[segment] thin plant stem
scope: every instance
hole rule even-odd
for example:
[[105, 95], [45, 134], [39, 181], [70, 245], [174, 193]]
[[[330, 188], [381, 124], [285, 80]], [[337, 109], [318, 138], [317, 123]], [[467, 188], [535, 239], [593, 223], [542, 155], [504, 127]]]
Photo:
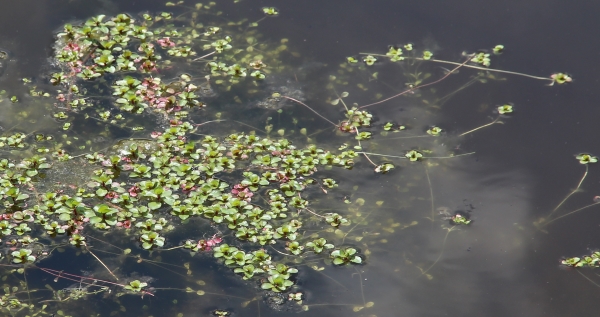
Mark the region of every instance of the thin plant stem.
[[124, 251], [124, 249], [118, 247], [112, 244], [100, 239], [94, 237], [89, 235], [85, 235], [85, 237], [93, 239], [97, 241], [101, 242], [118, 249], [122, 251]]
[[318, 273], [322, 275], [331, 280], [340, 286], [347, 290], [347, 287], [342, 284], [335, 279], [328, 275], [320, 271], [314, 270]]
[[[248, 124], [235, 120], [231, 120], [219, 119], [217, 120], [213, 120], [201, 123], [195, 124], [193, 125], [197, 126], [201, 126], [208, 123], [221, 122], [229, 121], [241, 124], [256, 130], [264, 133], [267, 134], [267, 132], [265, 131]], [[204, 135], [202, 134], [198, 134], [194, 133], [194, 134], [199, 135]]]
[[25, 282], [26, 290], [28, 297], [29, 304], [32, 305], [31, 297], [30, 292], [26, 275], [26, 270], [23, 270], [23, 274]]
[[365, 157], [373, 166], [377, 167], [378, 165], [373, 162], [368, 156], [366, 153], [362, 153]]
[[278, 253], [286, 256], [290, 256], [294, 257], [295, 255], [282, 252], [278, 250], [271, 246], [272, 249]]
[[322, 303], [320, 304], [315, 304], [307, 305], [308, 307], [325, 306], [355, 306], [355, 304], [340, 304], [326, 303]]
[[373, 213], [374, 209], [372, 209], [367, 215], [358, 222], [351, 228], [347, 231], [342, 240], [342, 244], [344, 243], [346, 238], [351, 231], [352, 231], [365, 220]]
[[426, 176], [428, 183], [430, 193], [431, 209], [431, 215], [432, 229], [433, 227], [433, 222], [435, 221], [434, 202], [434, 197], [432, 185], [429, 174], [428, 169], [426, 164], [424, 164], [424, 167]]
[[458, 157], [470, 155], [477, 153], [475, 152], [470, 152], [468, 153], [464, 153], [455, 155], [439, 157], [428, 157], [424, 156], [421, 158], [426, 159], [445, 159]]
[[541, 227], [547, 226], [549, 224], [557, 220], [565, 217], [572, 214], [582, 210], [586, 209], [595, 205], [596, 205], [600, 204], [600, 202], [596, 202], [592, 204], [590, 204], [575, 210], [568, 213], [555, 218], [542, 224]]
[[418, 138], [422, 138], [427, 137], [427, 138], [431, 137], [435, 137], [433, 136], [428, 134], [426, 135], [408, 136], [399, 137], [387, 138], [382, 139], [379, 141], [384, 141], [398, 139], [405, 139]]
[[498, 123], [498, 121], [500, 118], [500, 116], [499, 115], [496, 119], [489, 123], [473, 129], [463, 133], [459, 135], [459, 137], [463, 136], [481, 129], [492, 125], [496, 123]]
[[203, 56], [193, 59], [193, 61], [197, 61], [203, 59], [216, 53], [216, 51], [214, 51], [212, 52], [207, 54]]
[[[84, 153], [74, 156], [71, 157], [71, 159], [77, 158], [88, 154], [93, 154], [89, 152], [85, 152], [87, 153]], [[106, 147], [98, 151], [94, 151], [97, 152], [101, 152], [105, 151], [111, 147], [109, 146], [110, 147]]]
[[4, 130], [4, 134], [5, 133], [9, 132], [21, 124], [19, 123], [6, 130]]
[[362, 279], [362, 275], [359, 270], [355, 267], [355, 269], [359, 277], [359, 283], [361, 291], [361, 294], [363, 302], [363, 306], [366, 306], [366, 302], [364, 294], [363, 284]]
[[[248, 300], [248, 298], [226, 294], [209, 292], [204, 291], [204, 294], [206, 294], [218, 296], [228, 297], [232, 298], [236, 298], [244, 300]], [[173, 288], [153, 288], [156, 290], [173, 290], [178, 291], [189, 292], [187, 289]]]
[[248, 27], [243, 31], [245, 32], [251, 27], [252, 27], [253, 24], [257, 24], [262, 21], [266, 19], [267, 18], [266, 16], [254, 22], [249, 24]]
[[439, 255], [432, 265], [430, 267], [423, 271], [422, 272], [421, 276], [424, 275], [430, 270], [438, 263], [442, 256], [444, 251], [445, 245], [446, 244], [449, 233], [456, 227], [454, 226], [453, 226], [448, 229], [447, 228], [447, 232], [443, 241], [442, 248]]
[[382, 100], [377, 102], [365, 105], [358, 108], [359, 109], [361, 109], [379, 104], [385, 102], [413, 91], [417, 89], [436, 84], [442, 81], [452, 74], [455, 71], [461, 67], [463, 67], [466, 63], [470, 61], [473, 54], [472, 55], [468, 55], [468, 57], [462, 64], [458, 64], [458, 66], [453, 69], [448, 73], [439, 79], [435, 81], [429, 83], [416, 86], [415, 86], [404, 91], [400, 93]]
[[349, 110], [347, 106], [343, 100], [342, 97], [340, 97], [337, 93], [336, 91], [336, 95], [342, 104], [345, 108], [346, 112], [347, 111]]
[[549, 218], [552, 214], [558, 210], [571, 196], [579, 190], [583, 182], [588, 174], [589, 168], [587, 164], [585, 166], [585, 171], [576, 188], [572, 191], [555, 207], [550, 213], [547, 217]]
[[[377, 167], [378, 165], [376, 164], [369, 158], [367, 154], [363, 152], [363, 156], [365, 156], [365, 157], [373, 166]], [[356, 134], [358, 137], [359, 133], [358, 128], [355, 128]], [[356, 140], [358, 141], [358, 145], [362, 148], [362, 144], [361, 144], [360, 140]]]
[[235, 120], [231, 120], [231, 121], [247, 126], [264, 133], [265, 134], [269, 134], [265, 131], [248, 124]]
[[308, 138], [312, 137], [323, 132], [329, 130], [327, 129], [319, 129], [319, 130], [309, 135], [307, 135]]
[[[521, 73], [516, 72], [497, 69], [490, 68], [474, 65], [462, 65], [462, 67], [493, 72], [503, 73], [508, 74], [520, 76], [540, 80], [544, 80], [553, 81], [553, 79], [548, 77], [543, 77], [537, 76]], [[449, 61], [433, 59], [426, 60], [422, 58], [416, 57], [408, 57], [407, 55], [406, 59], [412, 59], [440, 63], [454, 65], [461, 65], [460, 63]], [[382, 54], [362, 53], [358, 53], [361, 55], [368, 55], [384, 57], [389, 57], [386, 55]], [[471, 58], [474, 54], [469, 55]], [[456, 71], [455, 69], [450, 72]]]
[[457, 89], [441, 98], [440, 98], [433, 103], [439, 107], [441, 107], [450, 99], [456, 94], [472, 85], [478, 81], [479, 75], [478, 75], [474, 77], [469, 81]]
[[182, 245], [180, 246], [178, 246], [170, 248], [165, 249], [161, 249], [158, 251], [167, 251], [183, 248], [184, 246]]
[[[135, 258], [133, 259], [138, 259], [139, 261], [153, 263], [161, 263], [161, 264], [170, 266], [178, 268], [185, 269], [185, 267], [174, 264], [146, 259], [138, 255], [137, 256], [131, 255], [126, 255], [126, 257]], [[122, 255], [122, 254], [98, 249], [97, 252], [101, 252], [110, 254], [115, 255]]]
[[314, 212], [307, 208], [302, 209], [305, 210], [314, 215], [321, 218], [325, 218], [327, 217], [318, 214]]
[[180, 276], [186, 278], [187, 276], [170, 269], [158, 264], [159, 263], [163, 264], [167, 264], [169, 263], [165, 263], [153, 261], [144, 261], [147, 263], [155, 266], [168, 271], [172, 273]]
[[194, 124], [194, 126], [201, 126], [205, 124], [216, 122], [220, 122], [225, 121], [227, 120], [223, 120], [219, 119], [220, 120], [215, 120], [207, 121], [202, 123]]
[[[424, 159], [441, 159], [452, 158], [469, 155], [475, 154], [477, 152], [468, 152], [470, 153], [466, 153], [449, 156], [439, 157], [421, 157]], [[403, 156], [389, 155], [376, 153], [366, 152], [355, 152], [361, 154], [363, 153], [376, 156], [389, 157], [404, 159], [408, 159], [407, 158]]]
[[576, 269], [577, 273], [578, 273], [583, 277], [593, 284], [594, 285], [598, 287], [600, 287], [600, 285], [595, 282], [588, 277], [580, 271], [581, 270]]
[[92, 252], [87, 245], [87, 244], [84, 243], [83, 245], [85, 246], [87, 251], [98, 261], [100, 262], [100, 263], [110, 274], [112, 276], [116, 279], [114, 280], [119, 280], [116, 275], [114, 275], [112, 271], [103, 263], [104, 262]]
[[280, 96], [282, 97], [291, 100], [304, 106], [321, 118], [325, 120], [331, 124], [336, 127], [338, 127], [338, 125], [333, 122], [320, 114], [304, 103], [294, 98], [293, 98], [286, 96]]
[[[100, 279], [85, 277], [73, 274], [62, 272], [64, 271], [59, 271], [47, 268], [37, 267], [39, 269], [58, 278], [61, 278], [77, 282], [81, 284], [89, 285], [90, 286], [105, 287], [107, 286], [95, 284], [98, 282], [111, 285], [123, 287], [124, 289], [125, 285], [104, 280]], [[155, 295], [145, 290], [141, 290], [141, 294], [148, 295], [154, 296]], [[85, 282], [85, 280], [89, 280], [93, 282], [91, 283]]]
[[404, 159], [406, 159], [406, 157], [402, 156], [388, 155], [376, 153], [366, 152], [356, 152], [360, 154], [365, 154], [377, 156], [388, 157]]

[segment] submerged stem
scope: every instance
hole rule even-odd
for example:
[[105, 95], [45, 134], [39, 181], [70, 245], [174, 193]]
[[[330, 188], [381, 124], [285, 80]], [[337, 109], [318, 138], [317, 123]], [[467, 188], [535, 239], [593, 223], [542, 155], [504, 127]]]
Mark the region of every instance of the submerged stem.
[[499, 115], [496, 119], [489, 123], [478, 127], [463, 133], [459, 135], [459, 137], [463, 136], [481, 129], [492, 125], [496, 123], [498, 123], [498, 121], [500, 118], [500, 116]]
[[582, 210], [586, 209], [595, 205], [596, 205], [600, 204], [600, 202], [596, 202], [592, 204], [590, 204], [575, 210], [568, 213], [555, 218], [542, 224], [541, 227], [543, 227], [557, 220], [565, 217], [572, 214]]
[[468, 152], [470, 153], [466, 153], [460, 154], [447, 156], [441, 157], [428, 157], [424, 156], [423, 159], [442, 159], [453, 158], [463, 156], [471, 155], [477, 153], [475, 152]]
[[207, 54], [203, 56], [193, 59], [193, 61], [197, 61], [212, 55], [216, 53], [216, 51], [214, 51], [212, 52]]
[[377, 156], [388, 157], [398, 158], [402, 159], [406, 159], [406, 157], [402, 156], [388, 155], [376, 153], [366, 152], [357, 152], [355, 153], [361, 154], [365, 154]]
[[26, 275], [26, 270], [23, 270], [23, 274], [25, 282], [26, 290], [28, 297], [29, 304], [33, 306], [31, 299], [31, 295], [30, 292]]
[[100, 262], [100, 263], [110, 274], [112, 276], [118, 281], [119, 280], [116, 275], [114, 275], [112, 271], [101, 261], [99, 257], [98, 257], [91, 251], [87, 245], [87, 244], [84, 243], [83, 245], [84, 245], [86, 249], [94, 258]]
[[318, 214], [314, 212], [307, 208], [302, 209], [305, 210], [314, 215], [321, 218], [325, 218], [327, 217]]
[[433, 85], [442, 81], [448, 77], [448, 76], [471, 60], [471, 57], [475, 54], [468, 55], [468, 58], [462, 63], [457, 66], [448, 73], [439, 79], [435, 81], [429, 83], [416, 86], [415, 86], [404, 91], [400, 93], [382, 100], [377, 102], [365, 105], [358, 108], [359, 109], [365, 108], [368, 107], [382, 103], [400, 96], [415, 90], [421, 88], [428, 86]]
[[339, 126], [333, 122], [320, 114], [304, 103], [294, 98], [286, 96], [280, 96], [282, 97], [291, 100], [304, 106], [321, 118], [325, 120], [337, 128]]
[[548, 216], [549, 217], [561, 207], [568, 199], [569, 198], [580, 189], [581, 186], [588, 173], [589, 168], [588, 165], [585, 165], [585, 171], [576, 188], [567, 195], [556, 207], [552, 210]]
[[[366, 152], [364, 152], [360, 151], [362, 152], [357, 152], [355, 153], [362, 154], [367, 154], [376, 156], [389, 157], [404, 159], [408, 159], [404, 156], [389, 155], [376, 153]], [[468, 152], [470, 153], [466, 153], [449, 156], [439, 157], [423, 157], [425, 160], [425, 158], [430, 159], [441, 159], [452, 158], [469, 155], [475, 154], [477, 152]]]
[[359, 277], [359, 281], [361, 292], [362, 299], [363, 301], [363, 305], [366, 306], [366, 301], [365, 299], [363, 286], [362, 279], [362, 275], [359, 270], [355, 267], [355, 269]]
[[456, 226], [453, 226], [448, 229], [447, 228], [447, 232], [443, 241], [442, 248], [439, 255], [435, 261], [430, 267], [423, 271], [422, 272], [421, 276], [424, 275], [436, 265], [441, 258], [443, 254], [445, 245], [449, 234], [455, 227]]
[[[540, 80], [544, 80], [553, 81], [553, 79], [548, 77], [543, 77], [537, 76], [521, 73], [516, 72], [497, 69], [490, 68], [474, 65], [466, 65], [466, 64], [462, 67], [493, 72], [503, 73], [508, 74], [520, 76]], [[422, 58], [416, 57], [412, 57], [406, 56], [405, 59], [412, 59], [424, 61], [434, 62], [453, 65], [461, 65], [460, 63], [442, 60], [432, 59], [426, 60]], [[368, 55], [384, 57], [389, 57], [383, 54], [363, 53], [358, 53], [361, 55]], [[453, 69], [450, 73], [451, 73], [457, 69]], [[471, 53], [470, 57], [474, 56]]]
[[434, 202], [434, 197], [432, 185], [428, 171], [427, 165], [425, 163], [424, 167], [426, 176], [428, 183], [430, 193], [431, 207], [431, 218], [432, 226], [433, 228], [433, 223], [435, 219]]
[[[378, 165], [373, 162], [368, 156], [367, 154], [363, 152], [363, 156], [374, 166], [377, 167]], [[355, 128], [355, 133], [358, 137], [359, 134], [359, 132], [358, 128]], [[362, 149], [362, 145], [360, 141], [361, 140], [358, 140], [358, 144]], [[344, 105], [345, 107], [345, 104]]]
[[600, 287], [600, 285], [596, 283], [584, 274], [579, 270], [576, 270], [578, 273], [594, 285], [598, 287]]
[[373, 213], [374, 209], [372, 209], [369, 213], [352, 227], [352, 228], [347, 231], [343, 238], [341, 243], [343, 244], [344, 243], [346, 238], [350, 232], [351, 232], [359, 225], [364, 221]]
[[278, 253], [286, 256], [290, 256], [294, 257], [297, 255], [290, 254], [283, 252], [280, 251], [276, 249], [272, 246], [270, 246], [274, 251]]

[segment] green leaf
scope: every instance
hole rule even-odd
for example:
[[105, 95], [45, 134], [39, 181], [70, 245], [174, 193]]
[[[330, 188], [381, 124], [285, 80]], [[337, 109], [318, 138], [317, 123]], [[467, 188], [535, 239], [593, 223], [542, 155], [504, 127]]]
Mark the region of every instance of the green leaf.
[[98, 188], [96, 191], [96, 195], [99, 197], [103, 197], [109, 192], [106, 189], [102, 188]]
[[38, 171], [36, 170], [31, 169], [33, 170], [27, 170], [26, 173], [27, 176], [32, 177], [38, 174]]
[[158, 209], [163, 205], [159, 202], [149, 202], [148, 204], [148, 208], [152, 210], [154, 210]]

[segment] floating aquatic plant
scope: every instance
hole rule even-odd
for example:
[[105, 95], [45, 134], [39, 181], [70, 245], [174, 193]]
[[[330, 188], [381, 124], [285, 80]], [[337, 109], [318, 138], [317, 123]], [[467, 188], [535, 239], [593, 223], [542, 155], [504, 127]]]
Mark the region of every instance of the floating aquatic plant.
[[443, 130], [440, 128], [436, 126], [434, 126], [432, 127], [426, 131], [427, 133], [428, 134], [432, 136], [439, 136], [442, 132]]
[[513, 106], [509, 104], [505, 104], [505, 105], [500, 106], [499, 105], [497, 109], [499, 114], [503, 114], [501, 115], [513, 113]]
[[464, 214], [460, 213], [456, 213], [450, 220], [452, 224], [457, 225], [467, 225], [471, 224], [472, 220], [471, 220]]
[[478, 52], [474, 57], [472, 57], [471, 61], [475, 63], [480, 64], [486, 67], [489, 67], [491, 63], [490, 61], [490, 54], [482, 52]]
[[132, 292], [141, 292], [148, 284], [144, 282], [140, 282], [139, 280], [134, 280], [130, 282], [128, 282], [130, 283], [123, 288], [125, 289]]
[[409, 150], [405, 155], [405, 157], [409, 159], [411, 161], [416, 161], [420, 160], [423, 156], [424, 155], [420, 152], [416, 150]]
[[581, 164], [587, 164], [594, 163], [598, 162], [598, 158], [592, 155], [584, 153], [578, 155], [576, 155], [576, 159], [580, 161], [578, 162]]
[[267, 15], [272, 15], [270, 16], [278, 15], [279, 13], [279, 12], [276, 8], [272, 7], [265, 7], [261, 10]]
[[[31, 89], [33, 97], [54, 96], [57, 103], [49, 114], [58, 121], [54, 138], [47, 131], [5, 132], [0, 138], [2, 150], [32, 150], [0, 160], [1, 236], [11, 246], [2, 255], [20, 270], [39, 269], [59, 280], [68, 279], [80, 285], [68, 291], [52, 292], [52, 301], [60, 303], [119, 288], [122, 294], [152, 295], [151, 280], [112, 271], [114, 265], [103, 262], [93, 243], [105, 243], [123, 251], [114, 258], [158, 263], [176, 249], [187, 251], [186, 257], [208, 255], [243, 280], [256, 282], [267, 294], [288, 292], [276, 298], [302, 304], [303, 294], [295, 283], [299, 266], [325, 260], [339, 266], [364, 263], [368, 255], [344, 243], [349, 240], [368, 248], [374, 241], [356, 227], [369, 225], [363, 207], [365, 199], [328, 199], [344, 208], [320, 209], [320, 200], [330, 191], [348, 186], [326, 173], [334, 167], [350, 169], [367, 161], [377, 173], [387, 173], [396, 167], [388, 161], [374, 163], [365, 148], [380, 141], [384, 134], [410, 129], [410, 125], [398, 125], [390, 122], [378, 127], [377, 116], [363, 108], [403, 95], [419, 95], [418, 88], [432, 85], [463, 67], [481, 69], [490, 65], [489, 53], [470, 54], [439, 80], [427, 82], [432, 74], [418, 71], [407, 74], [407, 90], [391, 98], [376, 97], [376, 103], [364, 105], [350, 104], [348, 91], [331, 98], [331, 104], [345, 106], [338, 124], [313, 109], [315, 114], [332, 124], [345, 144], [336, 151], [323, 144], [315, 144], [313, 137], [302, 124], [303, 118], [294, 118], [293, 126], [280, 127], [274, 121], [288, 113], [281, 109], [267, 121], [263, 137], [257, 127], [248, 132], [201, 131], [204, 124], [221, 122], [221, 115], [210, 112], [210, 102], [220, 92], [229, 92], [235, 84], [239, 90], [258, 91], [268, 84], [266, 79], [282, 67], [278, 53], [288, 51], [285, 38], [275, 45], [261, 43], [254, 27], [259, 23], [209, 21], [213, 4], [197, 4], [181, 15], [166, 12], [136, 16], [121, 14], [111, 17], [99, 15], [79, 24], [66, 24], [57, 36], [54, 52], [56, 71], [46, 77], [56, 91], [52, 94]], [[37, 266], [52, 253], [57, 254], [67, 248], [94, 258], [113, 279], [95, 279]], [[440, 63], [430, 51], [420, 51], [411, 43], [389, 47], [387, 54], [365, 54], [362, 65], [358, 56], [345, 59], [357, 72], [387, 60], [412, 66], [425, 61]], [[49, 188], [45, 177], [62, 166], [89, 169], [82, 180], [66, 180]], [[432, 153], [419, 145], [419, 151], [402, 149], [388, 157], [417, 161]], [[290, 100], [312, 109], [301, 101], [280, 91], [267, 92], [273, 100]], [[134, 133], [110, 147], [97, 146], [90, 140], [122, 139], [124, 131]], [[14, 297], [1, 297], [0, 307], [9, 302], [18, 310], [29, 305]], [[452, 225], [469, 225], [472, 221], [465, 215], [455, 214], [451, 220]], [[569, 75], [555, 74], [550, 80], [559, 83], [571, 82]], [[414, 225], [379, 225], [385, 232]], [[433, 125], [424, 136], [438, 136], [443, 130]], [[269, 16], [279, 15], [278, 10], [269, 6], [262, 11]], [[512, 105], [498, 107], [498, 114], [512, 113]], [[204, 295], [204, 291], [187, 287], [182, 291]], [[354, 306], [355, 311], [374, 306], [365, 300], [363, 306]], [[125, 248], [123, 241], [135, 241], [137, 247]], [[183, 7], [182, 1], [166, 3], [170, 7]], [[213, 315], [228, 316], [228, 311], [214, 310]], [[233, 100], [241, 108], [245, 101], [236, 96]], [[371, 213], [383, 204], [381, 200], [371, 207]], [[194, 275], [186, 262], [187, 276]], [[190, 234], [188, 224], [198, 225]], [[209, 113], [217, 120], [205, 120]], [[369, 78], [378, 79], [376, 71]]]
[[374, 65], [377, 60], [378, 59], [371, 55], [367, 55], [363, 60], [366, 65], [370, 66]]
[[554, 73], [556, 74], [552, 74], [551, 77], [553, 81], [559, 84], [563, 84], [572, 82], [572, 78], [568, 75], [563, 73]]
[[423, 57], [422, 55], [423, 60], [429, 60], [433, 57], [433, 53], [429, 51], [423, 51]]
[[580, 268], [581, 267], [590, 267], [595, 268], [600, 267], [600, 252], [595, 251], [590, 254], [579, 257], [565, 258], [561, 260], [561, 264], [570, 267]]
[[330, 256], [333, 260], [333, 264], [338, 265], [343, 265], [351, 263], [357, 264], [361, 264], [363, 262], [361, 257], [357, 255], [357, 250], [353, 248], [347, 247], [349, 248], [344, 248], [335, 250], [331, 252]]
[[499, 54], [503, 53], [505, 47], [503, 46], [505, 45], [496, 45], [493, 49], [494, 54], [498, 55]]

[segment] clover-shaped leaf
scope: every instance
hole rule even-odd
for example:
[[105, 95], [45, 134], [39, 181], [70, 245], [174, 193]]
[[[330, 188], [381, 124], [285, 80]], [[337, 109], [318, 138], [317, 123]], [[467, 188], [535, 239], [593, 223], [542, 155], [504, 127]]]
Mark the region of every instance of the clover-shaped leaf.
[[580, 164], [587, 164], [594, 163], [598, 162], [598, 158], [589, 154], [583, 153], [582, 154], [578, 154], [576, 157], [577, 160], [579, 160]]
[[436, 126], [434, 126], [432, 127], [426, 131], [427, 133], [428, 134], [432, 136], [439, 136], [442, 132], [443, 130], [440, 128]]
[[333, 264], [338, 265], [345, 265], [351, 263], [358, 264], [362, 264], [362, 258], [356, 254], [357, 250], [348, 246], [347, 248], [343, 248], [332, 251], [330, 255], [333, 261]]
[[274, 7], [265, 7], [263, 8], [262, 9], [264, 14], [271, 16], [275, 16], [279, 14], [279, 10]]
[[423, 156], [424, 155], [420, 152], [416, 150], [411, 150], [405, 154], [405, 157], [409, 159], [411, 161], [416, 161], [420, 160]]
[[553, 84], [555, 82], [559, 84], [563, 84], [572, 82], [572, 78], [568, 75], [564, 73], [557, 73], [553, 74], [549, 77], [553, 80]]
[[140, 280], [136, 280], [129, 282], [129, 284], [124, 286], [124, 289], [128, 290], [132, 292], [141, 292], [145, 286], [146, 287], [148, 285], [147, 283], [139, 281]]
[[377, 173], [381, 173], [384, 174], [390, 171], [396, 167], [393, 164], [389, 163], [385, 163], [375, 167], [374, 171]]
[[500, 107], [499, 105], [497, 109], [498, 113], [503, 115], [505, 114], [509, 114], [513, 112], [513, 106], [510, 104], [506, 104], [501, 106]]
[[433, 57], [433, 53], [429, 51], [428, 52], [427, 50], [423, 52], [423, 60], [429, 60]]
[[503, 53], [504, 49], [504, 45], [496, 45], [493, 49], [494, 54], [499, 55], [499, 54]]
[[377, 60], [378, 59], [371, 55], [367, 55], [363, 60], [363, 63], [364, 61], [366, 65], [370, 66], [374, 65], [374, 64]]

